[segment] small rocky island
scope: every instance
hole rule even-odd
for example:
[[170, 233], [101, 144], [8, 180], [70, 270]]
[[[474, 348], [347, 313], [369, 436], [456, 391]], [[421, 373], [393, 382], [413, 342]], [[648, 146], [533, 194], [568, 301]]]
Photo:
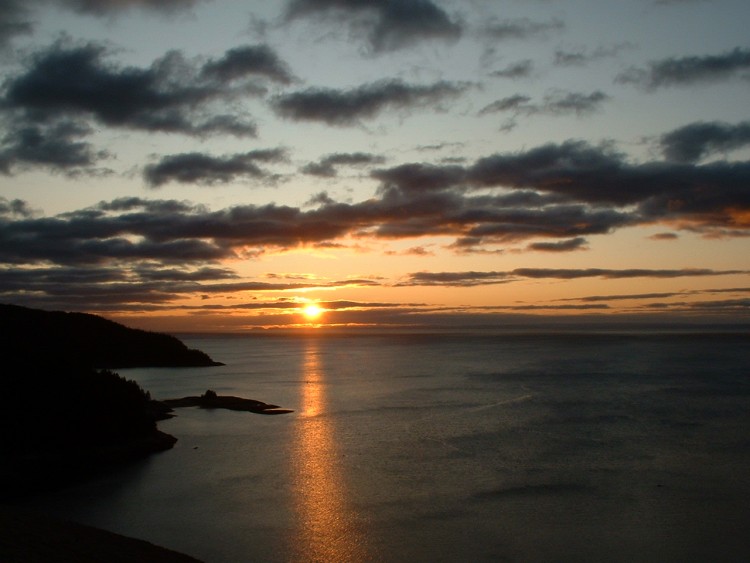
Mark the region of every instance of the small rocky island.
[[226, 409], [230, 410], [250, 412], [258, 414], [271, 415], [284, 414], [294, 412], [291, 410], [282, 408], [277, 405], [269, 404], [260, 401], [232, 396], [220, 396], [211, 390], [207, 390], [202, 396], [190, 396], [178, 399], [172, 399], [160, 401], [162, 405], [171, 408], [194, 407], [198, 407], [206, 409]]

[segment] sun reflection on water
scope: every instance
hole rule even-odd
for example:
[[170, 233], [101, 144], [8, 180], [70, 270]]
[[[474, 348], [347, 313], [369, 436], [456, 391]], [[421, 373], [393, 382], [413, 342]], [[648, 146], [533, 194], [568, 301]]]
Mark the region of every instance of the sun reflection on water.
[[350, 506], [350, 498], [339, 461], [340, 457], [335, 438], [335, 427], [326, 415], [326, 389], [325, 376], [320, 357], [319, 342], [310, 340], [305, 351], [305, 360], [303, 368], [302, 406], [296, 439], [294, 471], [295, 501], [298, 518], [298, 537], [295, 543], [296, 561], [341, 562], [364, 561], [368, 560], [361, 523]]

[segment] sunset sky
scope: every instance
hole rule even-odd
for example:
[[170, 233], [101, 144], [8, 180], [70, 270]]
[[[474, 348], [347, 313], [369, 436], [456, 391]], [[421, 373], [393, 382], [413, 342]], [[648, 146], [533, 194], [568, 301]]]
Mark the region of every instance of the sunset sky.
[[[317, 325], [385, 327], [492, 326], [544, 319], [750, 321], [750, 3], [743, 0], [287, 0], [0, 0], [0, 302], [57, 310], [94, 312], [133, 326], [169, 331], [224, 331]], [[313, 303], [318, 316], [303, 313]]]

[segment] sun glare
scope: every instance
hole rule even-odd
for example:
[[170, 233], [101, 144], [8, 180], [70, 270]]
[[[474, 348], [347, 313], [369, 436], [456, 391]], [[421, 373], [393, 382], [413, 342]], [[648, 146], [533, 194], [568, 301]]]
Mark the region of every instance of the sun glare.
[[322, 313], [323, 309], [318, 306], [314, 304], [310, 304], [305, 306], [303, 310], [305, 317], [311, 320], [317, 319]]

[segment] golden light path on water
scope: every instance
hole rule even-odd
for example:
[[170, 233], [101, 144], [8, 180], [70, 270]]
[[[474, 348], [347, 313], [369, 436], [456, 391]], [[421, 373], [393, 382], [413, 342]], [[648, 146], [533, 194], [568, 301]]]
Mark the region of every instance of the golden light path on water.
[[298, 518], [298, 537], [295, 543], [296, 560], [315, 562], [348, 562], [368, 560], [363, 530], [355, 512], [351, 508], [350, 497], [339, 460], [341, 455], [337, 448], [334, 425], [326, 415], [327, 404], [325, 375], [320, 356], [319, 342], [312, 338], [306, 346], [303, 368], [302, 406], [298, 429], [295, 437], [294, 490], [295, 506]]

